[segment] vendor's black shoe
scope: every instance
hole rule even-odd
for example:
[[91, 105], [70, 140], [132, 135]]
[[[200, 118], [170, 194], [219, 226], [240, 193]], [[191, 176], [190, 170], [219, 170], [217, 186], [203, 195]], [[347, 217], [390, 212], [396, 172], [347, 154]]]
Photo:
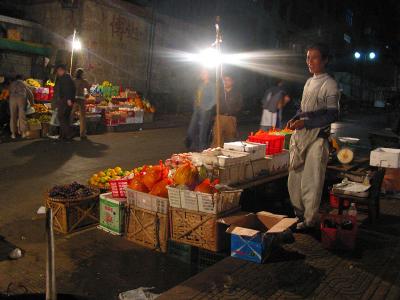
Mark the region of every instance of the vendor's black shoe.
[[88, 140], [87, 136], [81, 136], [80, 139], [80, 141], [87, 141]]
[[309, 226], [304, 222], [299, 222], [298, 224], [297, 222], [296, 228], [296, 232], [303, 233], [307, 233], [315, 229], [313, 228], [315, 227]]

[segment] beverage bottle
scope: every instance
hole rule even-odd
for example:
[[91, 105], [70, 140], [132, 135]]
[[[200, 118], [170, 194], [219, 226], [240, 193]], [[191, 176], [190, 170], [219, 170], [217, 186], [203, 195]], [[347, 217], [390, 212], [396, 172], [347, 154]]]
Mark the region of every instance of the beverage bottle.
[[351, 203], [350, 208], [348, 210], [348, 216], [350, 216], [356, 218], [357, 216], [357, 210], [355, 204], [356, 203]]

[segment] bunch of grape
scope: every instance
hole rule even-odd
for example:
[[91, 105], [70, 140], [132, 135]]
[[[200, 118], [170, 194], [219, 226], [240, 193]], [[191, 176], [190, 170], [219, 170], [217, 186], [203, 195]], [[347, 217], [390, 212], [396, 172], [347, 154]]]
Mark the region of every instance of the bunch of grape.
[[49, 196], [53, 198], [71, 199], [75, 199], [79, 198], [86, 197], [93, 195], [93, 191], [91, 189], [84, 185], [74, 182], [72, 183], [67, 185], [57, 185], [52, 188], [49, 192]]

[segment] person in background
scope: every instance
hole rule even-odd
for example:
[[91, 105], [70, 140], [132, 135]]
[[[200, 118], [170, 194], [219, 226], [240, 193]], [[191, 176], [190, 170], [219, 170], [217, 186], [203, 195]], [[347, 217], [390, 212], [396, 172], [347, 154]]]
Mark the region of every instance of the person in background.
[[274, 128], [280, 128], [281, 124], [282, 112], [283, 108], [290, 100], [290, 98], [286, 92], [283, 87], [284, 81], [279, 79], [277, 80], [275, 85], [266, 91], [262, 100], [263, 110], [262, 116], [260, 124], [261, 129], [268, 131], [269, 129]]
[[328, 140], [330, 133], [330, 125], [338, 119], [340, 94], [337, 83], [332, 77], [327, 74], [325, 69], [328, 62], [329, 50], [324, 44], [315, 44], [308, 48], [306, 61], [309, 71], [313, 76], [308, 79], [304, 87], [301, 104], [301, 108], [292, 120], [290, 120], [287, 125], [290, 129], [295, 130], [291, 138], [289, 151], [290, 155], [288, 186], [291, 201], [296, 214], [300, 221], [297, 225], [297, 230], [306, 230], [318, 225], [319, 209], [324, 181], [326, 168], [329, 156], [329, 147]]
[[[3, 131], [7, 128], [8, 130], [10, 123], [10, 114], [9, 97], [9, 93], [10, 81], [7, 79], [3, 78], [2, 89], [1, 93], [0, 94], [0, 130]], [[1, 77], [0, 80], [1, 82]]]
[[10, 124], [11, 138], [15, 139], [18, 133], [20, 133], [22, 138], [25, 138], [28, 129], [26, 117], [26, 109], [29, 102], [32, 106], [34, 97], [32, 92], [22, 79], [22, 75], [17, 75], [14, 80], [10, 85], [10, 97], [9, 101], [10, 111]]
[[215, 104], [215, 85], [210, 81], [209, 70], [202, 70], [200, 74], [201, 82], [197, 90], [194, 102], [192, 118], [189, 126], [185, 143], [188, 148], [195, 151], [201, 151], [209, 147], [209, 141], [208, 139], [210, 134], [212, 115]]
[[213, 147], [222, 147], [225, 142], [230, 142], [236, 140], [238, 135], [237, 130], [237, 116], [241, 109], [243, 104], [242, 96], [239, 90], [236, 86], [233, 76], [229, 74], [223, 75], [223, 82], [224, 86], [220, 103], [220, 115], [215, 118], [219, 117], [220, 131], [220, 144], [218, 144], [217, 137], [217, 123], [215, 120], [213, 131], [214, 135], [213, 140]]
[[71, 121], [71, 112], [73, 104], [75, 98], [76, 90], [74, 82], [71, 76], [66, 71], [66, 65], [58, 65], [56, 68], [56, 72], [57, 76], [54, 89], [55, 99], [56, 100], [55, 105], [57, 109], [57, 115], [60, 127], [60, 139], [65, 140], [70, 140], [73, 138], [73, 134], [70, 121]]
[[80, 127], [80, 139], [82, 140], [87, 139], [86, 134], [86, 106], [85, 108], [86, 97], [88, 94], [90, 88], [90, 84], [83, 77], [84, 71], [80, 67], [76, 70], [74, 82], [76, 91], [75, 102], [72, 108], [71, 119], [73, 120], [75, 112], [79, 111], [80, 119], [79, 117]]

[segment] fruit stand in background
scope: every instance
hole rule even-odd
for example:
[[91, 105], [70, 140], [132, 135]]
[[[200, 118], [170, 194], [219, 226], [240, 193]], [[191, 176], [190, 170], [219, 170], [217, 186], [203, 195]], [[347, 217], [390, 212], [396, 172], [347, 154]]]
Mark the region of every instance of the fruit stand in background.
[[[140, 124], [153, 122], [156, 109], [147, 99], [142, 98], [138, 92], [128, 88], [125, 89], [108, 81], [105, 81], [101, 84], [93, 84], [87, 93], [88, 97], [86, 100], [86, 112], [87, 134], [101, 133], [106, 128], [111, 131], [123, 131], [136, 130], [140, 127], [136, 126]], [[34, 95], [34, 99], [37, 106], [47, 104], [52, 101], [54, 94], [54, 82], [49, 80], [44, 83], [40, 80], [29, 78], [25, 82], [32, 90]], [[42, 125], [43, 130], [42, 136], [46, 136], [48, 131], [48, 125]], [[35, 112], [52, 114], [51, 112], [37, 109]], [[79, 112], [76, 112], [75, 118], [79, 120]], [[36, 138], [37, 134], [31, 134], [31, 136]]]

